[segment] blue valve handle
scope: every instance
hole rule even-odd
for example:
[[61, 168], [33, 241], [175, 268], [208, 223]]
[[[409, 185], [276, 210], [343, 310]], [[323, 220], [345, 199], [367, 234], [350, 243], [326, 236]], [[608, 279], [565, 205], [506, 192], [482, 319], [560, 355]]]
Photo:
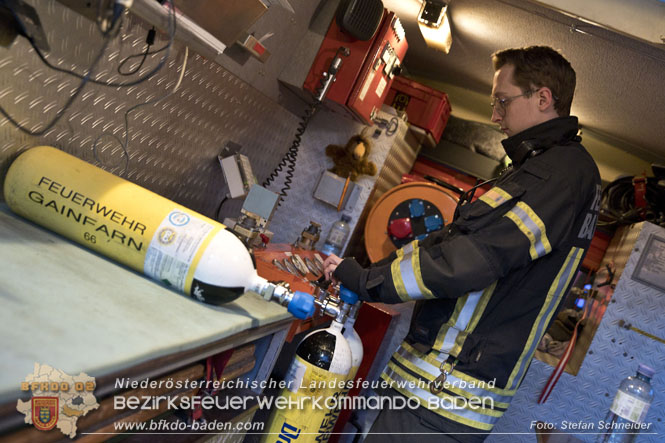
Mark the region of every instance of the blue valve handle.
[[314, 314], [315, 310], [315, 305], [313, 296], [305, 292], [299, 291], [295, 291], [292, 301], [288, 305], [287, 310], [297, 318], [302, 320], [306, 319], [310, 317]]
[[354, 292], [342, 285], [340, 285], [339, 295], [341, 300], [344, 302], [352, 305], [358, 302], [358, 295]]

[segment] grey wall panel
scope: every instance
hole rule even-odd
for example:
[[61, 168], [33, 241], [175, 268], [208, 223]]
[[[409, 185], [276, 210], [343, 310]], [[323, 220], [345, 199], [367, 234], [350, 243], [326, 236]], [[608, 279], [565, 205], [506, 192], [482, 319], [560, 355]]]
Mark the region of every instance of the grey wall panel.
[[[288, 0], [295, 12], [295, 14], [280, 6], [278, 2], [274, 2], [262, 17], [246, 31], [259, 39], [265, 38], [262, 42], [270, 53], [270, 57], [263, 63], [257, 59], [252, 57], [237, 45], [232, 46], [223, 54], [216, 57], [216, 61], [225, 66], [233, 73], [255, 87], [271, 99], [278, 101], [282, 99], [279, 86], [275, 80], [283, 70], [293, 64], [293, 56], [294, 50], [305, 37], [311, 18], [321, 2], [330, 0]], [[312, 63], [313, 58], [304, 61], [308, 65]]]
[[[280, 208], [276, 212], [269, 229], [275, 233], [273, 241], [281, 243], [293, 243], [308, 225], [310, 221], [316, 221], [322, 225], [321, 239], [316, 246], [320, 250], [333, 223], [340, 219], [342, 213], [348, 213], [351, 217], [350, 228], [354, 229], [379, 175], [371, 177], [366, 175], [359, 177], [356, 184], [360, 189], [357, 205], [351, 210], [338, 212], [336, 208], [313, 197], [314, 190], [322, 173], [333, 166], [333, 160], [325, 156], [325, 148], [330, 144], [345, 146], [350, 137], [361, 133], [365, 127], [359, 123], [343, 117], [325, 108], [320, 108], [312, 118], [308, 128], [303, 137], [290, 189]], [[364, 130], [373, 145], [370, 157], [380, 172], [394, 144], [402, 144], [408, 126], [400, 119], [396, 133], [389, 137], [384, 129], [377, 138], [372, 137], [373, 130]], [[275, 192], [280, 192], [285, 176], [282, 172], [269, 188]], [[377, 116], [388, 120], [393, 116], [382, 110]]]
[[[645, 223], [626, 266], [592, 342], [587, 355], [577, 376], [564, 372], [546, 403], [538, 406], [537, 400], [554, 368], [538, 360], [534, 360], [508, 411], [495, 428], [496, 435], [490, 437], [487, 442], [520, 441], [535, 441], [530, 425], [532, 420], [540, 420], [549, 422], [560, 428], [563, 421], [591, 423], [597, 428], [581, 432], [598, 432], [598, 422], [604, 419], [620, 383], [627, 376], [634, 375], [639, 363], [647, 364], [657, 371], [651, 382], [656, 396], [644, 423], [651, 423], [650, 429], [639, 435], [637, 441], [653, 443], [662, 442], [665, 435], [665, 345], [635, 332], [621, 328], [618, 324], [622, 319], [651, 334], [665, 338], [665, 322], [662, 317], [665, 310], [665, 293], [631, 279], [641, 254], [650, 235], [655, 234], [665, 239], [665, 229], [649, 223]], [[596, 434], [576, 434], [575, 437], [588, 442], [594, 441]]]
[[[16, 155], [29, 147], [44, 144], [55, 146], [211, 217], [226, 190], [216, 156], [227, 141], [233, 141], [243, 146], [243, 153], [249, 157], [260, 182], [274, 167], [287, 149], [297, 121], [296, 117], [220, 65], [189, 51], [186, 71], [179, 90], [158, 103], [142, 107], [129, 114], [129, 163], [125, 171], [124, 155], [118, 141], [105, 134], [124, 138], [124, 114], [133, 106], [167, 94], [177, 83], [185, 53], [184, 46], [176, 42], [163, 69], [147, 81], [133, 87], [113, 88], [88, 84], [58, 124], [42, 136], [29, 136], [18, 131], [4, 118], [0, 120], [0, 178], [4, 178], [7, 168]], [[19, 37], [9, 48], [0, 48], [0, 104], [17, 120], [32, 129], [40, 128], [55, 115], [78, 85], [79, 79], [53, 71], [44, 65], [24, 38]], [[102, 37], [93, 23], [53, 0], [32, 1], [39, 14], [51, 46], [47, 57], [53, 64], [82, 73], [92, 62], [102, 43]], [[120, 34], [110, 44], [96, 72], [104, 80], [125, 81], [116, 71], [117, 64], [128, 55], [143, 52], [148, 25], [131, 14], [127, 14]], [[160, 54], [149, 58], [139, 75], [144, 75], [158, 63]], [[160, 48], [167, 40], [167, 36], [158, 34], [154, 48]], [[239, 208], [239, 202], [233, 202], [223, 208], [230, 212]], [[93, 146], [99, 137], [97, 149], [99, 162], [94, 159]]]
[[[172, 91], [179, 78], [185, 54], [184, 44], [176, 40], [165, 65], [157, 74], [139, 85], [121, 88], [88, 84], [57, 125], [41, 137], [25, 135], [4, 119], [0, 120], [0, 179], [4, 176], [12, 160], [26, 148], [43, 144], [52, 145], [213, 218], [227, 189], [216, 157], [228, 140], [240, 144], [242, 153], [248, 156], [259, 183], [263, 183], [291, 145], [306, 104], [299, 99], [293, 99], [289, 109], [297, 113], [296, 117], [277, 103], [278, 97], [268, 89], [277, 87], [277, 75], [295, 44], [283, 42], [261, 80], [260, 90], [251, 85], [257, 78], [252, 68], [258, 61], [251, 59], [241, 66], [228, 57], [213, 62], [190, 50], [184, 76], [179, 89], [159, 102], [138, 108], [129, 114], [128, 164], [120, 143], [125, 133], [125, 113], [134, 106], [163, 96]], [[291, 192], [275, 214], [271, 227], [277, 242], [293, 242], [312, 219], [323, 225], [322, 239], [340, 215], [336, 209], [313, 198], [312, 193], [321, 173], [333, 165], [323, 152], [328, 144], [345, 144], [349, 137], [360, 132], [365, 126], [321, 107], [304, 134]], [[8, 49], [0, 48], [0, 103], [12, 116], [31, 129], [39, 129], [56, 114], [79, 84], [78, 78], [51, 70], [43, 64], [25, 39], [19, 37]], [[33, 0], [47, 34], [51, 49], [47, 55], [48, 60], [60, 67], [83, 73], [95, 58], [103, 41], [95, 24], [54, 0]], [[125, 14], [122, 31], [110, 44], [96, 72], [97, 79], [120, 82], [129, 81], [116, 72], [119, 62], [129, 55], [142, 53], [149, 24], [132, 14]], [[300, 0], [293, 18], [283, 8], [272, 6], [261, 21], [274, 36], [266, 40], [275, 44], [282, 32], [294, 41], [304, 33], [318, 3]], [[374, 147], [371, 159], [381, 168], [396, 138], [403, 138], [407, 126], [401, 121], [398, 134], [391, 138], [384, 133], [373, 141]], [[359, 179], [360, 199], [351, 213], [355, 225], [377, 177]], [[238, 216], [242, 200], [226, 200], [221, 209], [219, 219]], [[159, 54], [149, 58], [139, 75], [147, 74], [161, 60]], [[159, 32], [153, 50], [166, 44], [168, 36]], [[283, 175], [269, 188], [279, 193]], [[136, 58], [124, 67], [131, 70], [141, 58]]]

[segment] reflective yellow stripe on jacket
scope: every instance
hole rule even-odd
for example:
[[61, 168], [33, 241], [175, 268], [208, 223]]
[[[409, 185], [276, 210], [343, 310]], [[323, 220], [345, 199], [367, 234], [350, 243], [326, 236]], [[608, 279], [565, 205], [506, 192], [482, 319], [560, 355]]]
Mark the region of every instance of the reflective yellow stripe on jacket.
[[381, 376], [391, 387], [407, 397], [414, 397], [418, 399], [421, 405], [433, 412], [451, 420], [479, 429], [487, 431], [491, 430], [498, 420], [502, 416], [514, 393], [490, 387], [484, 382], [453, 370], [444, 385], [444, 391], [433, 395], [429, 389], [429, 383], [435, 379], [440, 373], [439, 366], [433, 365], [430, 359], [404, 342], [393, 356], [387, 367]]
[[426, 286], [422, 277], [420, 265], [420, 252], [417, 239], [396, 252], [398, 257], [391, 263], [391, 272], [394, 285], [400, 299], [405, 302], [413, 300], [428, 299], [432, 299], [436, 297]]
[[509, 211], [504, 215], [514, 222], [523, 234], [526, 236], [530, 243], [530, 255], [533, 261], [551, 252], [552, 248], [547, 237], [545, 225], [542, 220], [532, 209], [528, 204], [520, 201]]
[[508, 201], [513, 198], [509, 193], [497, 186], [495, 186], [481, 196], [478, 200], [482, 201], [490, 206], [490, 207], [495, 208]]
[[584, 252], [582, 248], [572, 247], [559, 272], [549, 288], [546, 299], [532, 327], [524, 349], [508, 380], [506, 385], [508, 388], [515, 389], [519, 386], [524, 376], [538, 344], [541, 338], [545, 332], [545, 328], [549, 323], [567, 288], [577, 269]]
[[453, 313], [447, 322], [441, 327], [439, 331], [433, 347], [439, 352], [443, 362], [449, 355], [457, 356], [460, 352], [466, 338], [475, 328], [487, 304], [493, 293], [496, 286], [496, 282], [484, 290], [469, 293], [457, 300]]

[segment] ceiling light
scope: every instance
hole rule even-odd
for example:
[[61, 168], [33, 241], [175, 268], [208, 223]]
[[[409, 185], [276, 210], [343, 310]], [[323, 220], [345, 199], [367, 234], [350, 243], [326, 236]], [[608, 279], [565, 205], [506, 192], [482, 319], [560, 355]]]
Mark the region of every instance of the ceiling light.
[[440, 0], [424, 0], [418, 16], [418, 25], [428, 47], [441, 51], [448, 54], [452, 43], [452, 38], [450, 24], [447, 15], [448, 4]]

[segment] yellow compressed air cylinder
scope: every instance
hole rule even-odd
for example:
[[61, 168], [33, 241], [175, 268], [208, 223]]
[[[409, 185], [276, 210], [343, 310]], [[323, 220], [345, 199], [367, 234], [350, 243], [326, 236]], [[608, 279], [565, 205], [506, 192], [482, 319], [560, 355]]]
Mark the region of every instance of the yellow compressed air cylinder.
[[329, 328], [311, 332], [298, 345], [295, 356], [288, 370], [284, 381], [285, 387], [278, 395], [273, 411], [267, 422], [265, 433], [262, 438], [261, 443], [276, 443], [292, 441], [313, 442], [327, 441], [336, 419], [335, 411], [340, 400], [340, 393], [344, 388], [352, 363], [351, 348], [342, 334], [343, 324], [334, 320]]
[[114, 260], [201, 301], [218, 304], [233, 300], [262, 279], [256, 275], [251, 258], [243, 244], [221, 224], [137, 185], [127, 181], [53, 147], [41, 146], [24, 151], [10, 166], [4, 182], [4, 197], [10, 208], [18, 214]]
[[[351, 353], [351, 366], [347, 378], [348, 383], [346, 383], [344, 388], [339, 395], [340, 400], [346, 398], [353, 385], [356, 375], [362, 362], [364, 352], [362, 340], [354, 328], [357, 312], [356, 310], [353, 315], [350, 314], [344, 324], [343, 335], [347, 342]], [[316, 442], [323, 443], [328, 442], [331, 436], [342, 409], [344, 402], [340, 401], [335, 409], [330, 412], [327, 423], [323, 423]], [[356, 308], [359, 307], [359, 303]]]

